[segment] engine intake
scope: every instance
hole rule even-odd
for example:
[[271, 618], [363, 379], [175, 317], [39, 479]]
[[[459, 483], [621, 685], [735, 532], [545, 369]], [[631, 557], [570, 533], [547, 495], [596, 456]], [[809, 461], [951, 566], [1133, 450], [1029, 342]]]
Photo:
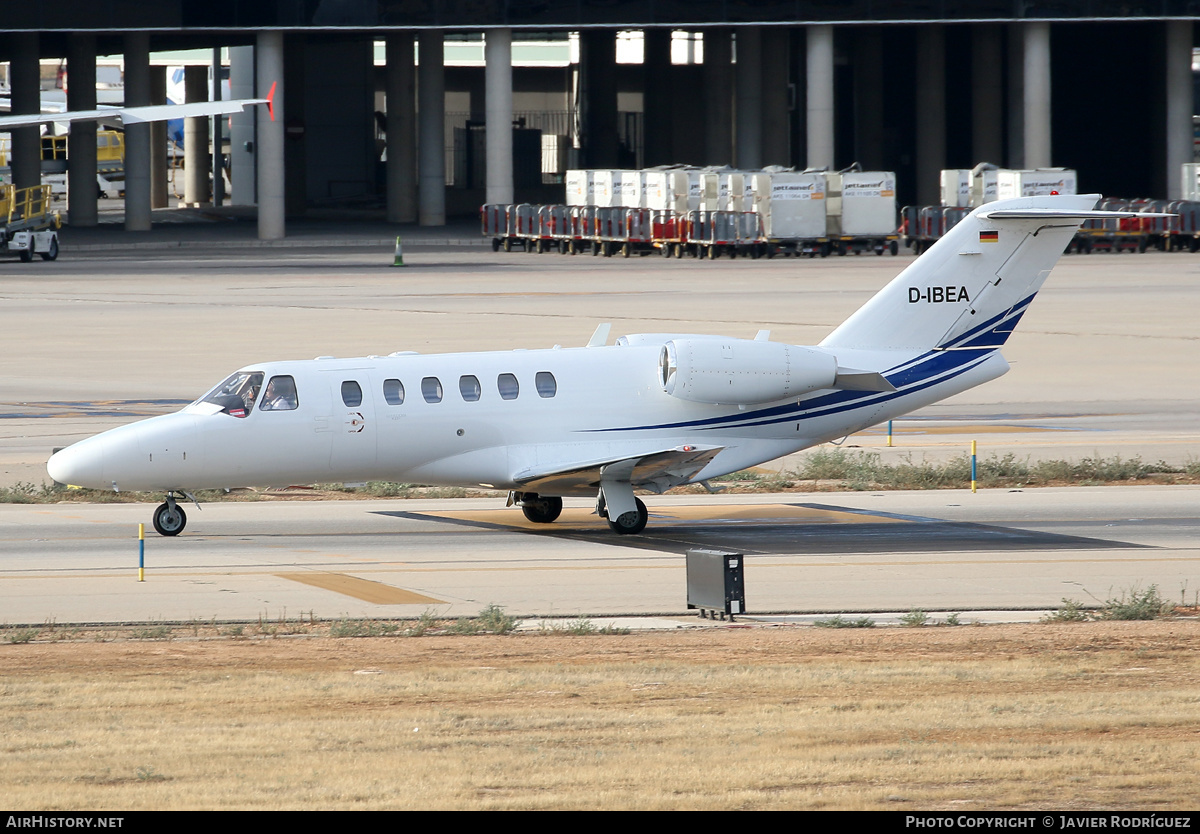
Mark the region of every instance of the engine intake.
[[713, 404], [758, 404], [782, 400], [815, 390], [834, 387], [838, 370], [836, 358], [816, 349], [772, 342], [732, 339], [673, 339], [665, 343], [660, 353], [660, 381], [664, 392], [686, 401]]

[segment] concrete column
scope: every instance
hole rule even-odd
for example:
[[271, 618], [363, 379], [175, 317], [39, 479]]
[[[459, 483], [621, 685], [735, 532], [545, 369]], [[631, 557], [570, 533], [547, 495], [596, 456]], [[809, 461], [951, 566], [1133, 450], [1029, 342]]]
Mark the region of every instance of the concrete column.
[[[251, 205], [256, 203], [256, 183], [255, 124], [260, 106], [233, 115], [231, 120], [230, 137], [230, 155], [232, 191], [230, 202], [235, 205]], [[229, 51], [230, 61], [231, 99], [256, 98], [254, 47], [231, 47]]]
[[855, 137], [854, 146], [855, 160], [861, 163], [865, 170], [881, 170], [885, 167], [884, 144], [883, 96], [884, 76], [882, 31], [880, 27], [864, 27], [854, 31], [854, 68]]
[[1007, 29], [1008, 43], [1008, 61], [1007, 110], [1008, 119], [1007, 130], [1008, 143], [1005, 167], [1020, 169], [1024, 164], [1024, 126], [1025, 122], [1024, 103], [1024, 39], [1021, 24], [1010, 24]]
[[1048, 167], [1052, 165], [1051, 126], [1051, 93], [1050, 24], [1045, 21], [1023, 24], [1024, 44], [1024, 168]]
[[257, 35], [255, 56], [257, 64], [256, 84], [259, 97], [265, 97], [275, 84], [275, 93], [273, 101], [274, 115], [273, 120], [266, 107], [256, 107], [257, 139], [256, 147], [257, 155], [258, 237], [263, 240], [283, 239], [286, 235], [285, 212], [285, 159], [284, 64], [284, 37], [282, 32], [262, 32]]
[[583, 142], [583, 168], [616, 168], [620, 163], [617, 106], [617, 78], [615, 58], [615, 32], [611, 30], [588, 30], [580, 33], [581, 71], [580, 96], [582, 100]]
[[826, 167], [833, 170], [835, 166], [834, 73], [833, 27], [828, 25], [807, 27], [806, 34], [806, 107], [807, 167]]
[[512, 29], [487, 30], [485, 38], [486, 203], [505, 204], [514, 202], [513, 147]]
[[732, 103], [732, 43], [730, 30], [722, 28], [704, 30], [704, 59], [703, 70], [705, 97], [700, 105], [705, 113], [705, 163], [711, 165], [733, 164]]
[[442, 30], [424, 30], [419, 35], [418, 51], [419, 165], [419, 225], [424, 226], [445, 226], [445, 97], [444, 74], [444, 39]]
[[[95, 227], [98, 221], [97, 148], [97, 124], [93, 121], [82, 121], [71, 124], [68, 140], [68, 194], [69, 224], [74, 227]], [[68, 59], [67, 104], [69, 110], [96, 110], [96, 40], [94, 35], [73, 34], [68, 36]]]
[[[39, 36], [35, 33], [17, 33], [9, 36], [12, 52], [10, 68], [11, 98], [11, 112], [15, 114], [37, 114], [41, 113], [40, 96]], [[36, 126], [11, 129], [12, 144], [11, 153], [12, 182], [19, 188], [33, 187], [41, 184], [41, 155], [40, 128]]]
[[412, 33], [388, 34], [386, 45], [387, 167], [387, 220], [393, 223], [414, 223], [418, 220], [416, 162], [417, 148], [415, 127], [416, 123], [415, 94], [414, 41]]
[[674, 163], [672, 117], [673, 92], [671, 82], [672, 65], [671, 60], [671, 30], [666, 28], [644, 30], [643, 92], [644, 165], [648, 167]]
[[739, 27], [736, 32], [735, 51], [736, 132], [735, 147], [737, 168], [753, 169], [762, 167], [762, 123], [763, 119], [762, 96], [762, 31], [760, 27]]
[[[212, 168], [212, 206], [217, 207], [223, 204], [224, 197], [224, 186], [223, 147], [225, 116], [216, 116], [211, 118], [212, 128], [212, 151], [210, 155]], [[211, 67], [212, 87], [212, 100], [217, 101], [222, 100], [223, 94], [221, 47], [214, 47]]]
[[940, 203], [940, 170], [945, 166], [946, 144], [946, 115], [944, 29], [941, 25], [923, 25], [917, 31], [917, 82], [916, 169], [918, 202], [924, 206]]
[[1167, 198], [1173, 200], [1182, 199], [1181, 165], [1193, 162], [1192, 87], [1192, 72], [1191, 68], [1193, 35], [1193, 25], [1191, 21], [1176, 20], [1166, 22], [1166, 160], [1165, 169]]
[[[184, 202], [192, 206], [208, 200], [208, 177], [210, 164], [208, 150], [208, 117], [189, 117], [184, 120]], [[185, 97], [187, 103], [206, 101], [208, 97], [207, 68], [203, 66], [187, 66], [184, 71]]]
[[[164, 208], [168, 206], [167, 124], [164, 120], [150, 123], [150, 162], [151, 208]], [[151, 103], [158, 105], [166, 103], [166, 66], [150, 66]]]
[[769, 27], [764, 30], [762, 36], [763, 53], [761, 86], [762, 92], [762, 164], [767, 165], [788, 165], [791, 155], [789, 93], [789, 33], [786, 27]]
[[[130, 231], [149, 231], [151, 227], [151, 132], [149, 123], [125, 125], [125, 230]], [[126, 104], [132, 106], [144, 106], [152, 103], [149, 59], [149, 34], [144, 32], [126, 34], [124, 40], [124, 83]]]
[[972, 147], [973, 163], [988, 162], [999, 165], [1003, 160], [1003, 82], [1002, 75], [1003, 57], [1000, 25], [993, 24], [977, 24], [972, 27]]

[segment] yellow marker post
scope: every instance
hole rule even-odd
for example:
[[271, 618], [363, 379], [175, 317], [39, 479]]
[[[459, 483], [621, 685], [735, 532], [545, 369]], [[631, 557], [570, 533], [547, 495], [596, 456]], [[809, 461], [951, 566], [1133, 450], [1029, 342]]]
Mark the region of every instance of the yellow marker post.
[[138, 533], [139, 539], [139, 562], [138, 581], [143, 583], [144, 579], [144, 523], [139, 523], [139, 529]]
[[892, 420], [889, 420], [887, 426], [888, 426], [887, 443], [888, 448], [893, 446], [893, 425]]
[[976, 494], [977, 491], [977, 441], [973, 440], [971, 442], [971, 491]]

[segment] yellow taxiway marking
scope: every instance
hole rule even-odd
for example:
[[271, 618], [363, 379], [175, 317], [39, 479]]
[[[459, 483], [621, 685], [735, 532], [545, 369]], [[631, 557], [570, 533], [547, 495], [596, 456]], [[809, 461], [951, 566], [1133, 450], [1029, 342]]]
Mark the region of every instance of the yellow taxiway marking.
[[335, 573], [307, 573], [277, 573], [276, 576], [345, 595], [370, 603], [379, 604], [437, 604], [443, 601], [379, 582]]
[[[748, 504], [717, 507], [709, 505], [689, 505], [652, 508], [650, 514], [655, 524], [702, 521], [725, 522], [762, 521], [768, 519], [795, 521], [812, 524], [863, 523], [904, 523], [904, 520], [885, 516], [797, 506], [786, 504]], [[436, 519], [450, 519], [534, 530], [549, 530], [565, 526], [595, 528], [607, 527], [606, 522], [583, 508], [568, 508], [552, 526], [528, 522], [517, 508], [491, 510], [437, 511], [422, 511], [412, 513]]]

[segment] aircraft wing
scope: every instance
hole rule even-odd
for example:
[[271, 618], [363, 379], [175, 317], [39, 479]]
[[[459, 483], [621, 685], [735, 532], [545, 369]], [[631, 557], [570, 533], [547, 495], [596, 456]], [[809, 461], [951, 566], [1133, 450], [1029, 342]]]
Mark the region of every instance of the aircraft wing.
[[595, 491], [603, 479], [628, 480], [634, 488], [647, 489], [657, 493], [688, 482], [706, 466], [725, 447], [717, 446], [681, 446], [629, 457], [593, 461], [541, 471], [529, 470], [515, 474], [514, 480], [521, 485], [523, 490], [551, 495], [589, 494]]
[[116, 107], [94, 110], [0, 116], [0, 131], [43, 124], [120, 118], [125, 125], [138, 123], [161, 121], [189, 117], [199, 117], [239, 113], [247, 106], [263, 104], [271, 105], [272, 99], [239, 99], [171, 105], [155, 105], [132, 107]]

